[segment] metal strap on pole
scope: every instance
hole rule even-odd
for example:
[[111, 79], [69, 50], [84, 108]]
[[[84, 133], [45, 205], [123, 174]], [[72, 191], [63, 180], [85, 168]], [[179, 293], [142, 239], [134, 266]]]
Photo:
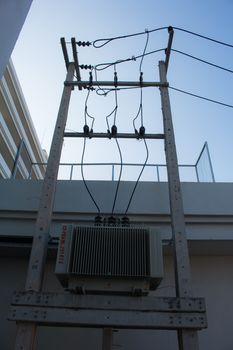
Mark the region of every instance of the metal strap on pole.
[[[35, 229], [33, 241], [27, 276], [25, 290], [37, 292], [41, 290], [43, 279], [46, 260], [48, 240], [49, 240], [50, 229], [57, 177], [63, 141], [63, 135], [67, 119], [69, 103], [72, 89], [72, 86], [65, 86], [63, 92], [52, 142], [45, 177], [43, 183]], [[32, 350], [37, 327], [31, 323], [18, 323], [17, 334], [15, 345], [15, 350]], [[67, 79], [72, 80], [74, 73], [74, 64], [70, 63], [68, 68]]]
[[[170, 103], [168, 89], [167, 87], [160, 87], [161, 98], [163, 118], [165, 139], [165, 150], [167, 166], [168, 178], [169, 193], [171, 216], [173, 241], [174, 247], [175, 269], [176, 289], [177, 297], [191, 297], [192, 295], [190, 265], [185, 226], [183, 203], [179, 175], [175, 141]], [[179, 350], [199, 350], [197, 332], [195, 331], [180, 330], [178, 332]], [[166, 73], [166, 66], [164, 61], [159, 61], [159, 70], [161, 83], [167, 82]]]

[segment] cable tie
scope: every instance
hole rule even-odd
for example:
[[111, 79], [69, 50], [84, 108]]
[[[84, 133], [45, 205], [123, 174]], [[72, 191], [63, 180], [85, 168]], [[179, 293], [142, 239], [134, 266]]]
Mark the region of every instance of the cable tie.
[[136, 61], [136, 57], [134, 55], [133, 57], [132, 55], [131, 60]]

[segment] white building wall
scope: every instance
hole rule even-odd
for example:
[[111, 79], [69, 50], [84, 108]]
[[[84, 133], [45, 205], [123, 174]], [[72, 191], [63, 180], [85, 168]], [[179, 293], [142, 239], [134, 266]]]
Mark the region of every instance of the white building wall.
[[0, 66], [0, 79], [1, 79], [14, 47], [18, 37], [27, 15], [31, 5], [32, 0], [0, 0], [0, 41], [1, 45]]

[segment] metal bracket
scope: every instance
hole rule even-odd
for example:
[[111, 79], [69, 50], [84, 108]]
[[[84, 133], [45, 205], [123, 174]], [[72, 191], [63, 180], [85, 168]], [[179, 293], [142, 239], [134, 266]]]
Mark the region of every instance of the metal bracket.
[[91, 139], [92, 138], [118, 138], [137, 139], [164, 139], [164, 134], [144, 134], [143, 137], [138, 138], [140, 137], [137, 134], [133, 133], [118, 133], [114, 135], [113, 134], [105, 133], [89, 133], [87, 136], [85, 133], [81, 132], [65, 132], [64, 135], [64, 137], [74, 137], [78, 138], [87, 137]]
[[34, 322], [41, 325], [71, 326], [86, 327], [96, 327], [100, 328], [105, 327], [129, 329], [200, 329], [208, 327], [205, 312], [205, 304], [203, 298], [180, 298], [168, 297], [164, 298], [156, 297], [133, 297], [119, 296], [97, 295], [78, 295], [66, 293], [43, 293], [17, 292], [14, 296], [8, 318], [13, 321]]

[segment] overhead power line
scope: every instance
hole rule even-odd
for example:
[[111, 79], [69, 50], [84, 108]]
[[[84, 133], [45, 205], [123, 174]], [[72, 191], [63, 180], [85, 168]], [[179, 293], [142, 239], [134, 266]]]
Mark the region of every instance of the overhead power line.
[[[113, 37], [109, 38], [105, 38], [94, 40], [92, 43], [95, 48], [100, 48], [106, 45], [110, 42], [116, 40], [123, 39], [131, 37], [138, 36], [145, 34], [154, 32], [163, 30], [169, 28], [167, 27], [159, 27], [161, 28], [157, 28], [150, 30], [145, 29], [145, 31], [141, 32], [134, 33], [132, 34], [128, 34], [126, 35]], [[101, 43], [102, 41], [102, 45]]]
[[233, 48], [233, 45], [216, 39], [210, 37], [188, 30], [178, 27], [173, 27], [173, 29], [181, 31], [192, 35], [195, 36], [199, 37], [206, 40], [214, 42], [218, 44], [232, 48]]
[[166, 27], [161, 27], [150, 30], [146, 29], [146, 30], [142, 32], [138, 32], [130, 34], [119, 36], [109, 38], [105, 38], [99, 39], [93, 41], [92, 44], [95, 48], [100, 48], [115, 40], [124, 39], [136, 36], [145, 35], [146, 33], [150, 33], [160, 31], [166, 29], [170, 30], [174, 29], [175, 30], [184, 32], [191, 35], [196, 36], [209, 41], [228, 47], [233, 48], [233, 44], [227, 43], [223, 41], [201, 34], [179, 27], [173, 26], [175, 27], [169, 26], [164, 26]]
[[226, 107], [233, 108], [233, 105], [228, 104], [212, 99], [202, 96], [189, 92], [184, 90], [169, 86], [170, 89], [186, 94], [200, 99], [206, 100], [206, 101], [221, 105]]
[[193, 59], [201, 62], [214, 67], [228, 72], [233, 73], [233, 70], [226, 68], [210, 62], [194, 56], [179, 50], [173, 49], [170, 50], [177, 53], [178, 53]]

